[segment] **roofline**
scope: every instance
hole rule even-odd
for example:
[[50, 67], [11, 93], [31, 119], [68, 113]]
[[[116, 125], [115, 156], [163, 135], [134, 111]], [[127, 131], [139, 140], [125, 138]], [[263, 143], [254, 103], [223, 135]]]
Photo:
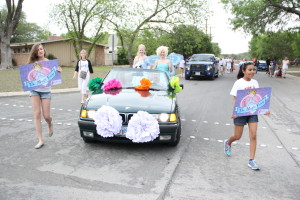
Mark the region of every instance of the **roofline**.
[[[26, 46], [33, 45], [41, 43], [42, 44], [57, 42], [64, 41], [68, 41], [73, 39], [69, 38], [62, 38], [64, 39], [48, 40], [43, 41], [31, 42], [27, 42], [15, 43], [11, 43], [10, 45], [11, 47], [22, 46]], [[106, 47], [106, 45], [102, 44], [95, 44], [97, 45]], [[91, 44], [92, 42], [84, 40], [83, 42], [89, 43]]]

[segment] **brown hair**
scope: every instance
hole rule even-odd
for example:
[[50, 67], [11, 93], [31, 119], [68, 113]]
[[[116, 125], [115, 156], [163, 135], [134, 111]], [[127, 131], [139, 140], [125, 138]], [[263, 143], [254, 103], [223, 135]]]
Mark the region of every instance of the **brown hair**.
[[33, 45], [30, 52], [30, 56], [28, 60], [28, 64], [30, 64], [36, 62], [38, 59], [38, 49], [40, 45], [43, 47], [44, 51], [44, 56], [46, 56], [46, 51], [42, 44], [40, 43]]

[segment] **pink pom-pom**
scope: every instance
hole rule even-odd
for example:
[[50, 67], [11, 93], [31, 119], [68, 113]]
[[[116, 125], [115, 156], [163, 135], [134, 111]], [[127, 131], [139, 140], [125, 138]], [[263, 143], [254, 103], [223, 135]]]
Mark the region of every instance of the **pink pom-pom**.
[[104, 85], [104, 90], [119, 89], [122, 87], [121, 82], [120, 82], [115, 79], [113, 79], [109, 81]]

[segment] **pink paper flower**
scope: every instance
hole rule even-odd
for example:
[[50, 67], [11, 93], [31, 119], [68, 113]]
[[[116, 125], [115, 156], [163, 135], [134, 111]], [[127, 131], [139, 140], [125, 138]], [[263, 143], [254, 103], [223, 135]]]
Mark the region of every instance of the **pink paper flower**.
[[122, 87], [121, 83], [115, 79], [113, 79], [109, 81], [104, 85], [104, 90], [118, 89]]

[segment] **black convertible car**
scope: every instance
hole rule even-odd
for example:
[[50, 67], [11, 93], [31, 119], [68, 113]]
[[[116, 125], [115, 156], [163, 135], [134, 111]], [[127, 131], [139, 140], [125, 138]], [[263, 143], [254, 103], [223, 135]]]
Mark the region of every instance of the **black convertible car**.
[[[165, 72], [157, 70], [145, 69], [121, 68], [117, 68], [111, 70], [102, 81], [98, 90], [93, 93], [82, 106], [78, 123], [81, 136], [85, 142], [91, 142], [96, 140], [100, 141], [121, 142], [133, 142], [126, 137], [126, 133], [129, 121], [139, 111], [144, 111], [148, 113], [157, 120], [159, 127], [159, 135], [151, 142], [158, 143], [166, 143], [175, 146], [179, 143], [181, 134], [181, 123], [178, 103], [177, 101], [176, 94], [170, 90], [169, 84], [170, 78]], [[109, 106], [117, 110], [122, 120], [122, 127], [119, 133], [117, 133], [112, 137], [103, 137], [97, 133], [96, 125], [94, 119], [97, 110], [105, 105], [105, 106]], [[114, 79], [118, 80], [122, 86], [120, 89], [108, 90], [104, 90], [104, 85], [109, 81]], [[144, 78], [150, 80], [152, 84], [149, 90], [141, 91], [135, 89], [135, 86], [140, 85], [140, 80]]]

